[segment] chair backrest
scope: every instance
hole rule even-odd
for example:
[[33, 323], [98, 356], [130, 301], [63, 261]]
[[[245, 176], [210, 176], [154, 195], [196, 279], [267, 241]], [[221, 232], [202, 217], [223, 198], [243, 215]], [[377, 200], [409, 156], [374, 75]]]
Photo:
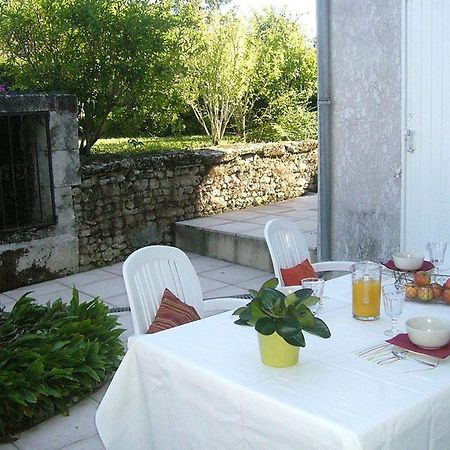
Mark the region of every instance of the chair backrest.
[[306, 240], [301, 230], [295, 222], [283, 219], [272, 219], [265, 225], [264, 234], [271, 257], [275, 275], [279, 280], [281, 286], [284, 285], [281, 275], [281, 268], [290, 268], [302, 262], [306, 259], [310, 259], [310, 254]]
[[137, 334], [145, 333], [152, 322], [160, 305], [164, 290], [167, 288], [171, 291], [181, 300], [195, 308], [200, 316], [203, 317], [203, 300], [201, 287], [196, 271], [185, 253], [181, 250], [174, 247], [156, 245], [144, 247], [132, 253], [125, 261], [123, 267], [123, 274], [127, 293], [130, 305], [134, 329]]

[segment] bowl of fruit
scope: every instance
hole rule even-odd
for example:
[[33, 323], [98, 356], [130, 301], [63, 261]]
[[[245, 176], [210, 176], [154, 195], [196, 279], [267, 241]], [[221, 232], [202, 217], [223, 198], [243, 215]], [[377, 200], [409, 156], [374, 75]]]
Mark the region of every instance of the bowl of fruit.
[[450, 321], [441, 318], [433, 317], [415, 317], [407, 320], [405, 324], [409, 339], [417, 346], [427, 349], [436, 349], [447, 345], [450, 339]]
[[413, 271], [418, 270], [422, 267], [424, 260], [423, 254], [406, 252], [397, 252], [392, 255], [392, 258], [396, 267], [403, 271]]
[[450, 305], [450, 278], [443, 276], [433, 276], [433, 281], [431, 274], [425, 271], [419, 271], [414, 274], [413, 282], [405, 284], [405, 296], [407, 300], [423, 302], [442, 303]]

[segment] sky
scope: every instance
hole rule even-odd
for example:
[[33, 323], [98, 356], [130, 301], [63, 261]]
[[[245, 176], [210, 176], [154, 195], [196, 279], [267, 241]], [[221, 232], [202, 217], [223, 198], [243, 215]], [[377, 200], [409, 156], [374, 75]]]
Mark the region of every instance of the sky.
[[316, 36], [316, 0], [231, 0], [230, 5], [238, 8], [243, 15], [249, 15], [253, 10], [260, 11], [266, 7], [272, 7], [280, 11], [284, 6], [287, 11], [298, 18], [306, 35], [311, 39]]

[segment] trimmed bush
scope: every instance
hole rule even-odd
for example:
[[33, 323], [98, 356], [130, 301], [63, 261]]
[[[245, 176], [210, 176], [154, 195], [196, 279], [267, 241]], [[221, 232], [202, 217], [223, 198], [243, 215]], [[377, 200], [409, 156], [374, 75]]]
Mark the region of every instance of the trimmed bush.
[[68, 415], [69, 407], [83, 398], [100, 386], [117, 367], [124, 352], [123, 346], [119, 338], [124, 330], [117, 328], [117, 317], [108, 315], [108, 309], [99, 298], [80, 303], [78, 292], [75, 288], [70, 304], [66, 304], [59, 299], [44, 306], [36, 304], [34, 300], [26, 294], [17, 301], [10, 313], [0, 310], [0, 442], [5, 442], [14, 435], [60, 412]]

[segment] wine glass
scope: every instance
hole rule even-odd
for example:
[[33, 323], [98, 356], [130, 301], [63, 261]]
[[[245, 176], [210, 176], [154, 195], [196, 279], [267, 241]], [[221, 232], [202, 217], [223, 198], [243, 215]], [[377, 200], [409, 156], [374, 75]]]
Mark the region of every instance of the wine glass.
[[447, 245], [447, 242], [429, 242], [425, 245], [429, 254], [430, 260], [434, 266], [434, 271], [435, 281], [439, 273], [439, 269], [440, 265], [444, 262]]
[[399, 284], [395, 285], [382, 287], [385, 312], [391, 319], [391, 328], [384, 331], [385, 336], [393, 336], [397, 335], [401, 331], [397, 327], [398, 318], [402, 312], [405, 299], [405, 287]]

